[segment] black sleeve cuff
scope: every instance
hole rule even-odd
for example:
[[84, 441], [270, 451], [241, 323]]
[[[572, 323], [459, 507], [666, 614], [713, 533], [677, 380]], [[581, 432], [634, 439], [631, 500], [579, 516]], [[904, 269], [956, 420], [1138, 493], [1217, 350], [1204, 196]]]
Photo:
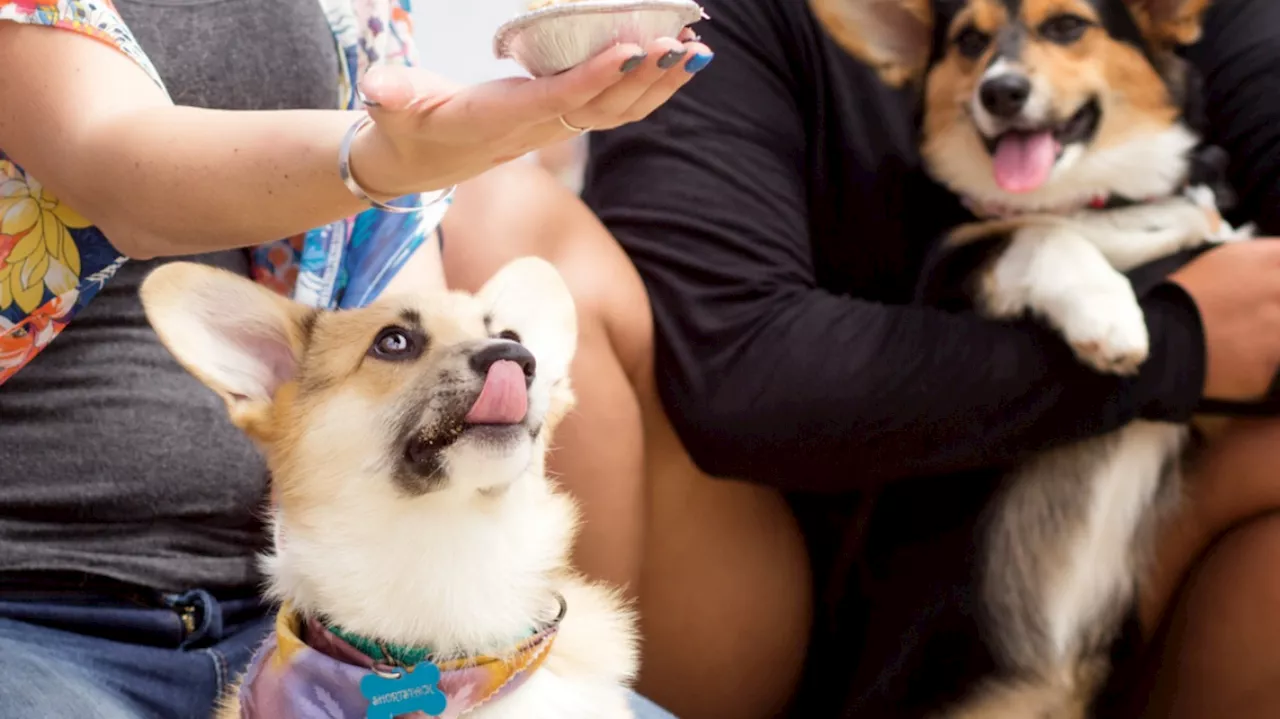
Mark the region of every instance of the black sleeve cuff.
[[1207, 363], [1204, 333], [1200, 314], [1194, 299], [1178, 284], [1165, 280], [1150, 290], [1142, 299], [1150, 340], [1150, 353], [1138, 377], [1134, 380], [1131, 394], [1138, 417], [1146, 420], [1184, 423], [1190, 420], [1201, 400]]

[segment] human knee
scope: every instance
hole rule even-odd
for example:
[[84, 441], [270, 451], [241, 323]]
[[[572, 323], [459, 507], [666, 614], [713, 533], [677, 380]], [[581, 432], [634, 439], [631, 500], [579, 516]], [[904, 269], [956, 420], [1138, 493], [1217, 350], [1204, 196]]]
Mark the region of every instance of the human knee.
[[1206, 545], [1244, 522], [1280, 510], [1280, 485], [1274, 481], [1274, 469], [1280, 461], [1280, 420], [1234, 421], [1216, 436], [1198, 459], [1190, 480], [1188, 502], [1186, 514], [1198, 530]]

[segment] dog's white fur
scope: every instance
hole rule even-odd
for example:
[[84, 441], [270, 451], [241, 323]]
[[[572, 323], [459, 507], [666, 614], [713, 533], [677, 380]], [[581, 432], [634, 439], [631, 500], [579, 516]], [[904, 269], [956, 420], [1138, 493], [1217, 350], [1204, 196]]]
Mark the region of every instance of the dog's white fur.
[[[305, 422], [298, 449], [290, 452], [287, 465], [272, 468], [327, 493], [295, 516], [283, 509], [273, 512], [274, 551], [263, 560], [272, 596], [302, 611], [322, 615], [351, 631], [401, 644], [428, 645], [446, 652], [483, 654], [503, 651], [534, 624], [550, 619], [557, 611], [553, 590], [566, 597], [568, 610], [546, 661], [519, 690], [467, 714], [476, 719], [620, 719], [631, 716], [626, 689], [638, 669], [634, 619], [612, 590], [582, 580], [568, 568], [568, 557], [578, 518], [574, 502], [546, 478], [546, 432], [499, 447], [462, 438], [445, 451], [443, 466], [449, 480], [444, 488], [414, 497], [401, 493], [389, 478], [387, 410], [355, 388], [338, 387]], [[163, 341], [185, 366], [225, 396], [235, 417], [238, 402], [271, 398], [292, 374], [251, 329], [281, 338], [289, 330], [269, 326], [298, 309], [244, 279], [207, 268], [178, 264], [162, 267], [144, 283], [142, 300]], [[528, 391], [529, 415], [536, 424], [572, 402], [567, 376], [576, 344], [575, 309], [567, 288], [552, 265], [528, 257], [505, 266], [476, 296], [440, 293], [411, 299], [426, 314], [443, 314], [458, 326], [478, 327], [486, 314], [493, 326], [516, 331], [537, 360], [537, 374]], [[449, 342], [444, 332], [431, 341]]]

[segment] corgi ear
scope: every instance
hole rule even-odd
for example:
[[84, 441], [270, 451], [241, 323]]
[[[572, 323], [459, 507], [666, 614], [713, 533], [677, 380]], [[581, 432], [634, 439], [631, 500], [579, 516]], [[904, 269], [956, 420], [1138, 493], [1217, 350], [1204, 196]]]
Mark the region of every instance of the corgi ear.
[[305, 343], [306, 327], [316, 313], [250, 280], [227, 271], [196, 263], [172, 262], [155, 269], [142, 283], [139, 294], [146, 314], [161, 341], [181, 365], [223, 398], [234, 423], [252, 435], [259, 436], [278, 389], [294, 377]]
[[510, 330], [519, 335], [521, 343], [534, 354], [537, 364], [537, 376], [555, 384], [568, 377], [570, 366], [577, 346], [577, 323], [576, 306], [566, 283], [553, 265], [539, 258], [527, 257], [514, 260], [503, 267], [476, 293], [490, 317], [490, 328], [495, 332]]
[[1203, 17], [1210, 4], [1210, 0], [1126, 0], [1148, 38], [1159, 47], [1167, 48], [1192, 45], [1200, 39], [1203, 27]]
[[837, 42], [848, 52], [875, 69], [889, 86], [899, 87], [922, 76], [928, 61], [932, 36], [933, 15], [929, 0], [809, 0], [815, 15]]

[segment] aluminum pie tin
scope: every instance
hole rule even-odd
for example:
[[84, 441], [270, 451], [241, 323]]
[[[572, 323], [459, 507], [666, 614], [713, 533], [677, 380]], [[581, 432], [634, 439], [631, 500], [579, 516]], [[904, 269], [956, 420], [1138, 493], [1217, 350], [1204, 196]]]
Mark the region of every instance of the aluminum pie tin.
[[494, 37], [494, 54], [499, 59], [512, 58], [535, 77], [554, 75], [578, 65], [612, 46], [623, 43], [633, 43], [643, 46], [662, 37], [677, 37], [681, 29], [707, 17], [700, 6], [691, 0], [569, 0], [521, 14], [501, 26]]

